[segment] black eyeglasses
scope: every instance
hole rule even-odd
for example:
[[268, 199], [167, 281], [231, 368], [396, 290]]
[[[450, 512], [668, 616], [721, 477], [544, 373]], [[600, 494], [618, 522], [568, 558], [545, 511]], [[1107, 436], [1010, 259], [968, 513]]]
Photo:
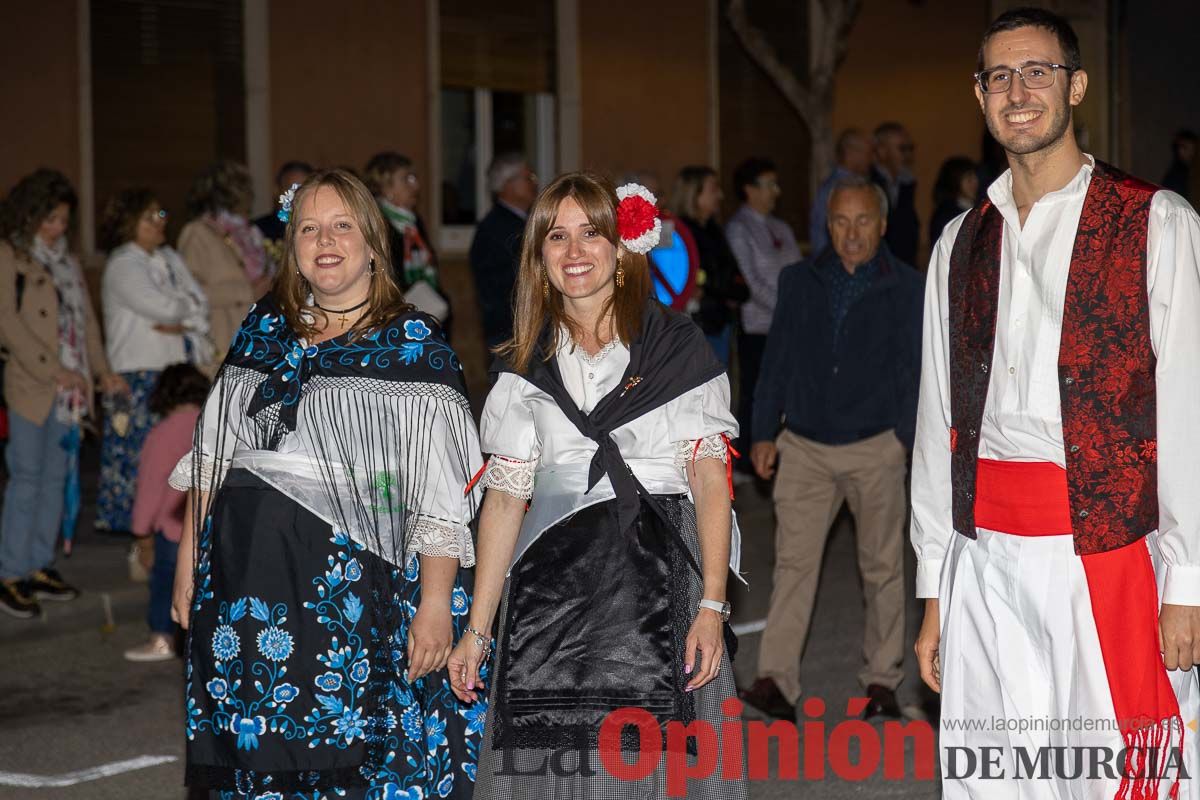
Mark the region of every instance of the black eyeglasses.
[[998, 67], [974, 73], [974, 77], [983, 93], [1002, 93], [1010, 90], [1014, 76], [1019, 77], [1027, 89], [1045, 89], [1055, 84], [1055, 76], [1060, 69], [1070, 72], [1078, 68], [1060, 64], [1037, 62], [1032, 62], [1020, 67]]

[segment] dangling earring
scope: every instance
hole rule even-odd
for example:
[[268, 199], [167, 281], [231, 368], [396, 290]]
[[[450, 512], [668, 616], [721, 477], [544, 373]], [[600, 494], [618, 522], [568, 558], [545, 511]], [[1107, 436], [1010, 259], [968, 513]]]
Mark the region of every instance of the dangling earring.
[[369, 274], [373, 276], [376, 271], [376, 262], [374, 257], [371, 257], [369, 264]]
[[549, 284], [547, 275], [545, 271], [543, 271], [542, 276], [542, 294], [544, 300], [548, 300], [549, 296]]
[[625, 275], [622, 263], [622, 259], [618, 256], [617, 261], [617, 268], [615, 274], [615, 283], [618, 288], [623, 288]]

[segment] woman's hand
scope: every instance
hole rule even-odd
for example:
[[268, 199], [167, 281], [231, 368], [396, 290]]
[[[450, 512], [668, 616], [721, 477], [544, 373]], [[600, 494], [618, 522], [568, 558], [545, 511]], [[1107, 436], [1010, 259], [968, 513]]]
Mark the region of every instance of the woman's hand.
[[190, 611], [193, 598], [193, 568], [190, 547], [185, 557], [183, 548], [180, 548], [173, 585], [171, 612], [171, 619], [186, 631], [189, 624]]
[[479, 636], [467, 631], [462, 636], [450, 656], [447, 664], [452, 690], [458, 699], [464, 702], [473, 703], [478, 699], [477, 689], [481, 687], [480, 668], [487, 656], [487, 652], [478, 642]]
[[408, 634], [408, 651], [406, 676], [410, 684], [429, 673], [445, 666], [453, 643], [453, 634], [451, 620], [451, 611], [448, 603], [427, 599], [423, 599], [412, 621]]
[[134, 542], [134, 548], [137, 555], [137, 559], [141, 566], [148, 572], [152, 569], [154, 560], [155, 550], [155, 540], [151, 534], [146, 536], [137, 537]]
[[186, 327], [181, 323], [170, 324], [164, 323], [156, 323], [152, 328], [157, 332], [168, 335], [181, 335], [187, 332]]
[[99, 381], [102, 393], [110, 395], [130, 395], [130, 388], [125, 380], [120, 374], [115, 373], [111, 373], [101, 377]]
[[75, 389], [86, 395], [90, 388], [87, 379], [79, 372], [65, 368], [61, 368], [57, 373], [55, 377], [57, 388], [64, 390], [68, 390]]
[[686, 687], [686, 691], [693, 691], [702, 687], [712, 681], [719, 672], [724, 651], [723, 625], [721, 616], [718, 612], [705, 608], [700, 608], [686, 638], [684, 673], [693, 676]]

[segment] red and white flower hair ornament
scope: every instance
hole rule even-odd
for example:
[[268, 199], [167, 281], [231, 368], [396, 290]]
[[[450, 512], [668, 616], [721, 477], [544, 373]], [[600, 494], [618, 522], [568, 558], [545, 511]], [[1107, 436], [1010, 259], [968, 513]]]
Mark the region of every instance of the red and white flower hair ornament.
[[658, 244], [662, 228], [655, 195], [642, 185], [635, 183], [627, 183], [616, 190], [619, 201], [617, 207], [617, 230], [621, 245], [629, 252], [640, 254], [646, 254]]

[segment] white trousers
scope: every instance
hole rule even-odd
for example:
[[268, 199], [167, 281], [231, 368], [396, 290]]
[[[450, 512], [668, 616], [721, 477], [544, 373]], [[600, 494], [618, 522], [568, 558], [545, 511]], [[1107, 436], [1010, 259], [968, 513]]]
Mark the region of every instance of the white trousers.
[[[1072, 536], [1020, 536], [979, 529], [976, 541], [957, 534], [943, 566], [940, 590], [942, 680], [940, 750], [944, 800], [1113, 800], [1120, 784], [1118, 754], [1123, 747], [1105, 671], [1082, 561], [1073, 551]], [[1183, 761], [1188, 778], [1181, 781], [1179, 800], [1200, 800], [1200, 691], [1196, 670], [1168, 672], [1185, 726]], [[1154, 565], [1161, 599], [1165, 568], [1155, 533], [1144, 538]], [[1158, 788], [1164, 799], [1171, 782], [1164, 779]]]

